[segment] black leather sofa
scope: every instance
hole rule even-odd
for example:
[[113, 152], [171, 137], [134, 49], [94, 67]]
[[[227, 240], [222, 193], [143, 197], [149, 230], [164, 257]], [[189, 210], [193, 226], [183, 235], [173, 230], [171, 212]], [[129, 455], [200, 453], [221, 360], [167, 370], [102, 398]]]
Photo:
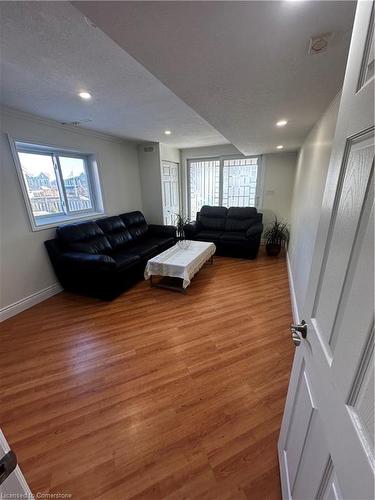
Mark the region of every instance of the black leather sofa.
[[147, 260], [175, 244], [176, 240], [176, 230], [175, 226], [149, 225], [140, 211], [132, 212], [82, 223], [65, 225], [57, 228], [57, 238], [44, 242], [57, 276], [62, 285], [65, 289], [107, 300], [111, 300], [135, 282], [143, 277], [144, 268]]
[[200, 212], [198, 212], [196, 221], [188, 224], [184, 226], [186, 239], [214, 242], [217, 248], [217, 252], [226, 255], [246, 257], [252, 259], [256, 258], [259, 248], [263, 229], [262, 218], [262, 214], [257, 212], [257, 209], [253, 207], [223, 207], [203, 206]]

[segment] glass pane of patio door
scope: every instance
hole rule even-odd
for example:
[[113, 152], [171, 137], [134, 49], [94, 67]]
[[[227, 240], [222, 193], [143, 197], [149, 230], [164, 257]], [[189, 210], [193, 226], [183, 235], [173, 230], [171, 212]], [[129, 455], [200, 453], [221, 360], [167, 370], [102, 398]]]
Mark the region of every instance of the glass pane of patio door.
[[256, 193], [258, 170], [258, 158], [247, 158], [243, 159], [232, 159], [224, 160], [223, 171], [223, 190], [222, 205], [228, 207], [247, 207], [256, 205]]
[[190, 207], [190, 218], [195, 219], [196, 214], [201, 208], [204, 205], [218, 206], [220, 201], [220, 160], [194, 161], [196, 160], [189, 162]]

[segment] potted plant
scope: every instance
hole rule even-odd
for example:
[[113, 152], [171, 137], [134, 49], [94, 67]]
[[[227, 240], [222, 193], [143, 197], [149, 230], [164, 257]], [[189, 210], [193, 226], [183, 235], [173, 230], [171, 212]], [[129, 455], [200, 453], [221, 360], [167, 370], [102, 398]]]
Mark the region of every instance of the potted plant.
[[275, 216], [275, 221], [264, 231], [263, 237], [266, 242], [266, 249], [267, 255], [272, 256], [276, 256], [280, 253], [282, 246], [287, 246], [289, 239], [289, 231], [287, 223], [279, 220]]
[[180, 248], [186, 248], [189, 246], [190, 242], [188, 243], [186, 239], [185, 240], [185, 235], [184, 226], [189, 223], [189, 219], [185, 217], [181, 214], [176, 214], [176, 226], [177, 230], [176, 232], [177, 240], [177, 244], [178, 244]]

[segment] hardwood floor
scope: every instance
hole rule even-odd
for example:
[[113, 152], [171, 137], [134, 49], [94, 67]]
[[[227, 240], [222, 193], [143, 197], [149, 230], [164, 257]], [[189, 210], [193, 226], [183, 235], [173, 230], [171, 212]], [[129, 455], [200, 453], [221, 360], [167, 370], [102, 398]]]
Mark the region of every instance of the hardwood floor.
[[276, 446], [294, 351], [288, 328], [291, 321], [291, 312], [285, 259], [260, 257], [255, 261], [216, 257], [213, 266], [207, 264], [195, 278], [186, 295], [150, 287], [143, 281], [110, 304], [64, 292], [1, 324], [0, 367], [1, 414], [0, 427], [17, 455], [22, 470], [33, 492], [70, 493], [74, 500], [91, 499], [115, 500], [133, 498], [156, 499], [281, 499]]

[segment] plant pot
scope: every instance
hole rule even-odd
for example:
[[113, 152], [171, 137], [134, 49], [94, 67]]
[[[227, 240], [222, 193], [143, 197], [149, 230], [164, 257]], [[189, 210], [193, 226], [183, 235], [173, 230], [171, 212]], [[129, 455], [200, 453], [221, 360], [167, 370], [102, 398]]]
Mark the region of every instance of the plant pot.
[[266, 244], [266, 252], [268, 256], [276, 256], [280, 253], [281, 249], [281, 244]]

